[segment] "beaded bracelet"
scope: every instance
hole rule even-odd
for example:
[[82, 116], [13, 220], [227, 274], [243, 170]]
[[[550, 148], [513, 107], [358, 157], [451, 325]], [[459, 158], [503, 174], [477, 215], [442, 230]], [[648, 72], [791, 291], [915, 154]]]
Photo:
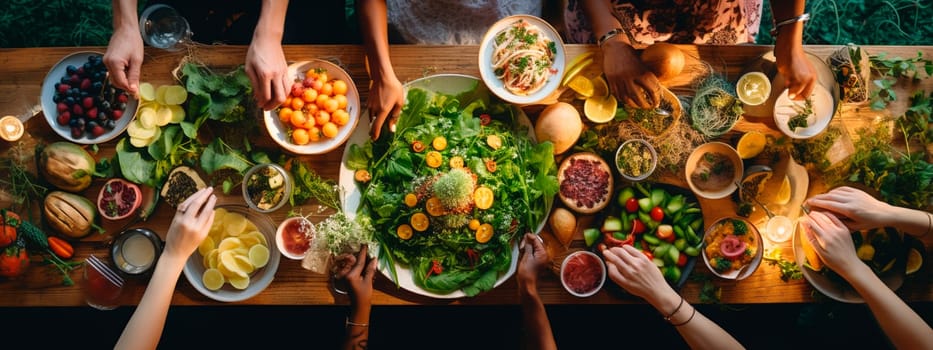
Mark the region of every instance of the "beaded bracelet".
[[776, 36], [778, 31], [781, 26], [798, 22], [806, 21], [810, 19], [810, 13], [804, 13], [799, 16], [794, 17], [774, 24], [773, 28], [771, 29], [770, 33], [772, 37]]
[[668, 322], [670, 322], [671, 318], [676, 314], [683, 305], [684, 303], [684, 298], [682, 295], [681, 298], [680, 302], [674, 311], [673, 311], [668, 315], [664, 317], [664, 320]]
[[692, 312], [690, 317], [685, 321], [681, 323], [677, 324], [671, 324], [675, 327], [679, 327], [684, 325], [690, 322], [694, 317], [696, 313], [696, 308], [693, 308], [693, 312]]
[[618, 35], [623, 33], [625, 31], [621, 28], [615, 28], [600, 37], [597, 42], [598, 46], [602, 47], [605, 42], [614, 37]]
[[345, 324], [346, 327], [352, 326], [367, 327], [369, 326], [368, 323], [357, 323], [350, 321], [349, 320], [348, 316], [345, 320], [346, 323]]

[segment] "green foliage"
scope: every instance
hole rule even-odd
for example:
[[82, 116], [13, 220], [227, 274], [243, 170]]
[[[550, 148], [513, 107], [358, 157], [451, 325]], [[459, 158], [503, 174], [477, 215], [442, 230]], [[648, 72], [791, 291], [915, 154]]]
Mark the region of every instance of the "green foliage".
[[772, 249], [765, 252], [763, 259], [771, 266], [776, 266], [780, 269], [782, 281], [787, 282], [791, 280], [798, 280], [804, 277], [798, 265], [794, 262], [783, 259], [780, 249]]
[[926, 78], [933, 74], [933, 61], [923, 58], [923, 53], [918, 51], [917, 56], [911, 58], [905, 59], [898, 57], [888, 58], [886, 53], [882, 52], [877, 55], [870, 56], [871, 67], [880, 74], [880, 78], [873, 81], [876, 88], [871, 95], [871, 108], [877, 110], [883, 110], [889, 103], [897, 100], [896, 94], [893, 88], [899, 79], [904, 78], [910, 80], [917, 80], [921, 78], [921, 72], [925, 73]]
[[[930, 45], [933, 41], [933, 5], [927, 1], [901, 0], [807, 0], [806, 9], [811, 15], [811, 19], [805, 23], [804, 44], [825, 44], [842, 45], [848, 43], [855, 43], [863, 45]], [[774, 40], [769, 33], [772, 26], [772, 14], [770, 10], [771, 3], [784, 0], [766, 0], [763, 4], [760, 32], [757, 38], [758, 44], [773, 44]]]
[[[928, 208], [930, 198], [933, 197], [933, 166], [924, 160], [925, 151], [911, 153], [909, 148], [903, 153], [896, 150], [891, 146], [890, 129], [886, 127], [879, 127], [872, 129], [859, 129], [859, 141], [855, 144], [856, 151], [852, 158], [850, 174], [848, 181], [865, 184], [869, 187], [879, 191], [883, 200], [893, 205], [922, 209]], [[906, 132], [906, 127], [903, 123], [898, 125], [906, 140], [916, 137]]]

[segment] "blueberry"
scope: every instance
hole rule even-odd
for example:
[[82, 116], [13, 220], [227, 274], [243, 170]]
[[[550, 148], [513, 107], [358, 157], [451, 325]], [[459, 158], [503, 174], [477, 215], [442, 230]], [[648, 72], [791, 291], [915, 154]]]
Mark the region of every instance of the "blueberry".
[[77, 67], [76, 67], [73, 65], [68, 65], [66, 68], [66, 72], [69, 76], [77, 72]]
[[111, 108], [111, 104], [109, 101], [103, 100], [104, 101], [100, 102], [100, 107], [105, 110], [109, 109]]
[[89, 62], [87, 62], [83, 64], [83, 66], [85, 73], [89, 73], [92, 68], [92, 64]]
[[98, 126], [98, 122], [94, 121], [90, 121], [86, 123], [86, 125], [88, 129], [92, 129], [97, 126]]
[[58, 94], [55, 94], [53, 97], [53, 102], [57, 103], [62, 102], [62, 96]]
[[76, 103], [76, 99], [74, 97], [70, 96], [69, 96], [65, 98], [65, 103], [70, 106], [74, 105]]
[[77, 127], [78, 125], [78, 121], [82, 119], [79, 118], [71, 118], [68, 123], [70, 127]]
[[103, 123], [105, 123], [105, 127], [109, 129], [114, 129], [115, 127], [115, 121], [113, 120], [107, 120]]
[[125, 110], [126, 108], [126, 103], [117, 103], [114, 108], [120, 110]]
[[108, 118], [106, 113], [102, 111], [98, 112], [98, 120], [102, 121], [107, 121]]
[[63, 77], [60, 79], [60, 83], [65, 84], [66, 84], [70, 82], [70, 74], [69, 76]]

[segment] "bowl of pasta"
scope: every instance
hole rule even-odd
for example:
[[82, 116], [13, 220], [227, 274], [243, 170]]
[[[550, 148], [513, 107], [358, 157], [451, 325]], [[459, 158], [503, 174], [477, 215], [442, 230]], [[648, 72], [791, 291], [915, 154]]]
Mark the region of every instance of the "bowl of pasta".
[[483, 82], [498, 97], [508, 102], [521, 105], [534, 103], [542, 100], [550, 95], [559, 87], [565, 64], [565, 51], [559, 34], [550, 24], [538, 17], [527, 15], [515, 15], [501, 19], [490, 27], [483, 38], [479, 51], [479, 69]]

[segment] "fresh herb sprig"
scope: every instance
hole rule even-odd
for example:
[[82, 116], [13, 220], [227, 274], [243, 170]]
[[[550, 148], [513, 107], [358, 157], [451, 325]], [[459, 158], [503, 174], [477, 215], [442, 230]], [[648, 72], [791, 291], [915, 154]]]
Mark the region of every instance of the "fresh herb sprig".
[[812, 99], [808, 97], [804, 102], [803, 105], [797, 104], [796, 103], [791, 106], [795, 113], [795, 115], [788, 120], [787, 125], [790, 130], [794, 131], [798, 128], [805, 128], [809, 126], [808, 118], [814, 113], [813, 108], [813, 104]]
[[897, 100], [896, 92], [892, 89], [900, 78], [904, 78], [912, 80], [917, 80], [921, 78], [921, 72], [925, 73], [926, 78], [933, 75], [933, 61], [924, 58], [923, 53], [918, 51], [917, 56], [905, 59], [898, 57], [888, 58], [886, 53], [882, 52], [877, 55], [870, 56], [871, 67], [880, 74], [880, 78], [873, 81], [877, 89], [871, 95], [871, 108], [877, 110], [883, 110], [889, 103]]
[[781, 275], [781, 281], [788, 282], [792, 280], [800, 280], [803, 276], [802, 272], [796, 263], [783, 259], [781, 251], [778, 249], [770, 249], [765, 252], [763, 259], [767, 262], [769, 266], [776, 266], [779, 268]]
[[320, 204], [325, 207], [331, 208], [337, 211], [342, 211], [340, 186], [332, 180], [322, 178], [303, 162], [293, 158], [289, 158], [284, 163], [283, 167], [290, 172], [295, 181], [295, 185], [288, 202], [293, 206], [300, 205], [311, 199], [315, 199]]
[[22, 142], [19, 142], [9, 149], [5, 157], [0, 158], [0, 172], [5, 172], [9, 176], [0, 178], [0, 190], [9, 194], [13, 204], [13, 211], [32, 213], [30, 209], [33, 203], [37, 203], [43, 199], [48, 191], [46, 187], [40, 184], [36, 176], [28, 171], [25, 163], [25, 159], [32, 159], [32, 157], [26, 156], [22, 153], [24, 146]]
[[[924, 160], [924, 151], [911, 153], [909, 148], [903, 153], [891, 147], [890, 130], [886, 125], [872, 129], [859, 129], [859, 141], [855, 143], [856, 151], [852, 157], [849, 181], [864, 184], [878, 191], [885, 202], [898, 206], [903, 206], [920, 209], [927, 208], [930, 198], [933, 198], [933, 166]], [[911, 139], [911, 134], [907, 133], [904, 125], [900, 123], [899, 127], [905, 139]]]

